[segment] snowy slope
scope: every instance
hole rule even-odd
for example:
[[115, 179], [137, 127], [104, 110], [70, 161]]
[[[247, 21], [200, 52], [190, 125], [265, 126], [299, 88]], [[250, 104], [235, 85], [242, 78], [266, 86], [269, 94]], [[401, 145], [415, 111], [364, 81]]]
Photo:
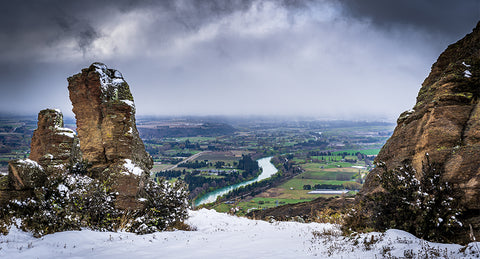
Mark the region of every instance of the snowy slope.
[[203, 209], [198, 211], [190, 211], [189, 225], [197, 227], [197, 231], [189, 231], [162, 232], [146, 235], [137, 235], [130, 233], [98, 232], [87, 230], [56, 233], [37, 239], [26, 233], [13, 228], [8, 236], [0, 236], [0, 258], [250, 258], [324, 258], [328, 256], [335, 258], [382, 258], [382, 255], [391, 255], [401, 257], [412, 255], [416, 258], [427, 254], [450, 258], [477, 258], [479, 243], [471, 243], [467, 248], [453, 244], [439, 244], [422, 241], [405, 232], [397, 230], [390, 230], [383, 234], [373, 233], [347, 237], [340, 236], [338, 228], [334, 225], [313, 223], [305, 224], [293, 222], [277, 222], [271, 223], [232, 216]]

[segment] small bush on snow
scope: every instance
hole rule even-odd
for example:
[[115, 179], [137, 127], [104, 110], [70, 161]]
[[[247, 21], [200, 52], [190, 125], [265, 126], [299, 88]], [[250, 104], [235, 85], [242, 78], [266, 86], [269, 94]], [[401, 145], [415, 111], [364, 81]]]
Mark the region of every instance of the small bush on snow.
[[427, 154], [419, 179], [416, 178], [417, 172], [407, 161], [402, 167], [388, 171], [384, 164], [378, 165], [383, 169], [383, 173], [379, 175], [377, 179], [384, 191], [375, 193], [367, 197], [354, 207], [345, 220], [344, 231], [371, 229], [383, 231], [390, 228], [405, 230], [417, 236], [431, 241], [448, 242], [456, 234], [466, 230], [459, 220], [463, 211], [460, 202], [461, 193], [449, 183], [441, 180], [445, 169], [439, 164], [430, 162]]
[[187, 188], [184, 182], [178, 181], [172, 184], [164, 180], [162, 178], [158, 184], [152, 181], [148, 181], [145, 187], [144, 194], [146, 209], [137, 212], [135, 216], [135, 220], [132, 222], [131, 231], [140, 234], [150, 233], [159, 230], [166, 230], [181, 222], [188, 217], [187, 209], [188, 207], [188, 195]]
[[83, 174], [65, 174], [49, 178], [45, 186], [35, 189], [33, 197], [20, 201], [11, 201], [5, 206], [0, 209], [0, 232], [7, 234], [9, 227], [13, 224], [26, 231], [31, 231], [36, 237], [55, 232], [88, 228], [103, 231], [112, 231], [123, 230], [141, 234], [168, 229], [187, 218], [188, 194], [182, 181], [172, 184], [165, 181], [158, 184], [149, 179], [144, 187], [141, 199], [145, 201], [145, 209], [133, 211], [125, 211], [114, 208], [116, 193], [112, 192], [108, 185]]

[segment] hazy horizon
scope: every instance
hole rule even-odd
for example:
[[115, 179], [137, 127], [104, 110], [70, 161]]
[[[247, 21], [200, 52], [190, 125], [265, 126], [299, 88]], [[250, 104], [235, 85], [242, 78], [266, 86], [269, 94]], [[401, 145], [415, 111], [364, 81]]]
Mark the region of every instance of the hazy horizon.
[[[397, 118], [391, 119], [378, 117], [378, 118], [338, 118], [319, 117], [295, 115], [286, 116], [282, 115], [187, 115], [153, 115], [137, 114], [136, 117], [137, 124], [143, 121], [166, 121], [205, 122], [209, 122], [233, 124], [241, 123], [245, 122], [250, 123], [257, 121], [260, 123], [271, 123], [294, 122], [335, 122], [368, 123], [383, 123], [395, 125]], [[0, 119], [10, 119], [33, 120], [37, 120], [38, 113], [26, 113], [22, 114], [16, 113], [0, 113]], [[76, 120], [74, 114], [65, 113], [62, 111], [64, 115], [64, 120], [65, 124], [75, 124]]]
[[129, 84], [135, 100], [137, 115], [176, 116], [249, 116], [298, 117], [327, 119], [395, 121], [400, 113], [413, 107], [422, 82], [440, 53], [449, 45], [460, 39], [474, 28], [480, 17], [480, 2], [471, 0], [453, 3], [449, 1], [403, 1], [389, 2], [378, 0], [334, 0], [262, 1], [256, 0], [206, 1], [86, 1], [76, 2], [53, 0], [31, 1], [33, 2], [3, 1], [0, 5], [4, 11], [0, 32], [0, 113], [36, 115], [43, 108], [60, 108], [65, 116], [73, 118], [66, 79], [94, 62], [103, 62], [110, 68], [118, 69]]

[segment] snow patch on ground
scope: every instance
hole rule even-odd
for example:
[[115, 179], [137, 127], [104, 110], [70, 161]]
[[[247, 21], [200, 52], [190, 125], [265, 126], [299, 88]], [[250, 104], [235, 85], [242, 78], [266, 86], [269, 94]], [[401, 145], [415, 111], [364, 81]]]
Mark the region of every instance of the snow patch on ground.
[[67, 187], [63, 184], [59, 184], [57, 187], [58, 191], [63, 192], [67, 192], [69, 191], [68, 187]]
[[52, 166], [57, 169], [61, 169], [61, 170], [65, 169], [65, 165], [63, 164], [60, 164]]
[[43, 169], [42, 166], [40, 166], [37, 162], [30, 159], [21, 159], [17, 161], [19, 162], [17, 163], [20, 163], [27, 166], [32, 167], [37, 167], [41, 169]]
[[123, 80], [123, 76], [119, 71], [115, 70], [114, 69], [112, 77], [107, 73], [108, 69], [106, 65], [99, 63], [94, 63], [93, 65], [95, 68], [95, 70], [99, 75], [101, 86], [103, 91], [107, 91], [109, 87], [110, 86], [114, 86], [112, 87], [118, 88], [119, 85], [126, 83], [124, 79]]
[[74, 138], [76, 134], [74, 130], [68, 128], [60, 127], [55, 127], [56, 131], [56, 134], [60, 135], [64, 135], [70, 138]]
[[123, 102], [128, 105], [132, 107], [136, 107], [134, 105], [134, 102], [129, 100], [120, 100]]
[[99, 232], [88, 230], [60, 232], [37, 239], [30, 234], [13, 228], [7, 236], [0, 236], [0, 258], [171, 258], [326, 258], [378, 258], [391, 256], [404, 257], [411, 255], [415, 258], [434, 257], [434, 253], [441, 257], [445, 255], [449, 258], [476, 258], [479, 243], [471, 243], [463, 253], [459, 250], [466, 247], [454, 244], [442, 244], [423, 241], [406, 232], [398, 230], [389, 230], [384, 233], [371, 233], [347, 237], [341, 236], [338, 226], [330, 224], [286, 222], [275, 222], [271, 223], [232, 216], [210, 210], [203, 209], [198, 211], [191, 211], [187, 223], [196, 227], [198, 231], [183, 231], [161, 232], [145, 235], [121, 232]]
[[469, 78], [472, 76], [471, 72], [469, 70], [465, 70], [464, 73], [464, 77]]
[[126, 174], [133, 174], [139, 176], [144, 172], [141, 168], [135, 165], [132, 161], [133, 160], [128, 159], [124, 159], [125, 163], [123, 165], [124, 168], [128, 170], [128, 172], [123, 172]]
[[112, 84], [117, 85], [125, 83], [124, 79], [120, 78], [115, 78], [113, 79], [112, 80]]
[[111, 79], [105, 72], [107, 69], [106, 65], [99, 63], [94, 63], [93, 65], [95, 68], [95, 70], [99, 75], [100, 82], [103, 90], [106, 91], [108, 87], [108, 85], [111, 81]]
[[73, 132], [57, 132], [56, 134], [60, 135], [64, 135], [70, 138], [74, 138], [75, 137], [75, 133]]

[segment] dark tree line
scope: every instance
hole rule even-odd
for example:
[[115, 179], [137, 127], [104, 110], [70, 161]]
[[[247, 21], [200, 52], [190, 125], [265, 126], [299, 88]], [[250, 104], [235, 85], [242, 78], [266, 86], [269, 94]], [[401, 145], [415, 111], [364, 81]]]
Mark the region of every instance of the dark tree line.
[[[190, 197], [193, 198], [219, 188], [245, 181], [249, 180], [257, 176], [260, 172], [258, 162], [254, 160], [248, 155], [242, 155], [242, 157], [237, 164], [237, 168], [245, 171], [241, 172], [228, 172], [230, 173], [222, 172], [218, 173], [219, 176], [223, 176], [223, 178], [214, 178], [206, 177], [199, 175], [199, 172], [193, 172], [190, 174], [185, 175], [184, 181], [187, 183], [190, 191]], [[222, 166], [222, 163], [217, 163], [216, 166]]]
[[183, 163], [178, 165], [178, 167], [183, 167], [191, 169], [197, 169], [199, 168], [211, 166], [211, 163], [209, 163], [206, 161], [200, 161], [196, 160], [193, 162], [189, 162], [191, 161], [185, 162]]
[[[344, 189], [344, 186], [342, 185], [324, 184], [315, 184], [313, 187], [313, 189], [325, 189], [336, 190], [340, 190]], [[304, 185], [303, 188], [305, 190], [311, 190], [312, 188], [312, 186], [310, 185]]]
[[184, 181], [188, 184], [191, 199], [196, 197], [223, 187], [246, 181], [258, 175], [257, 171], [250, 173], [250, 174], [246, 171], [241, 173], [239, 172], [232, 172], [228, 174], [221, 174], [225, 178], [210, 178], [199, 175], [189, 174], [185, 175]]
[[294, 145], [297, 147], [314, 147], [325, 148], [327, 147], [329, 143], [327, 141], [315, 140], [310, 140], [300, 143]]
[[257, 161], [253, 160], [249, 155], [242, 155], [242, 159], [239, 160], [238, 163], [237, 167], [238, 169], [243, 170], [250, 172], [254, 172], [259, 170], [259, 166]]
[[273, 157], [271, 161], [279, 171], [271, 177], [258, 182], [253, 183], [236, 189], [228, 193], [220, 198], [220, 200], [224, 200], [229, 199], [236, 197], [254, 196], [262, 192], [268, 188], [272, 188], [281, 184], [285, 181], [302, 172], [300, 168], [296, 166], [294, 161], [291, 161], [286, 157], [290, 155]]
[[163, 177], [169, 180], [173, 178], [177, 178], [181, 176], [183, 174], [185, 174], [185, 170], [182, 171], [184, 172], [177, 170], [167, 170], [169, 171], [164, 171], [155, 173], [155, 177], [158, 178]]

